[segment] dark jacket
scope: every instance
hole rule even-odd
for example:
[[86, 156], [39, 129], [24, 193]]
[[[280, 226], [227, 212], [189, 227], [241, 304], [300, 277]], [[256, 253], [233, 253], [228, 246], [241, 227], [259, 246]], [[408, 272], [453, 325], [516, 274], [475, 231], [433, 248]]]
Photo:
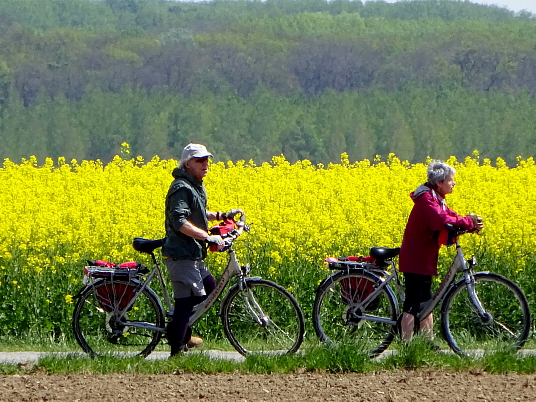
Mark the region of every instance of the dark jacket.
[[166, 239], [162, 248], [162, 256], [178, 259], [201, 260], [205, 258], [207, 253], [207, 247], [205, 241], [195, 239], [180, 232], [180, 229], [187, 220], [193, 225], [204, 230], [208, 230], [208, 223], [206, 211], [207, 203], [207, 198], [205, 189], [202, 182], [194, 178], [182, 169], [176, 167], [172, 174], [175, 179], [170, 186], [166, 197], [165, 210], [165, 221]]
[[437, 275], [437, 267], [439, 250], [438, 235], [440, 231], [445, 229], [447, 223], [469, 230], [473, 230], [474, 226], [472, 218], [460, 216], [446, 206], [445, 200], [433, 191], [428, 184], [420, 186], [410, 195], [414, 203], [404, 234], [399, 259], [399, 271], [427, 275]]

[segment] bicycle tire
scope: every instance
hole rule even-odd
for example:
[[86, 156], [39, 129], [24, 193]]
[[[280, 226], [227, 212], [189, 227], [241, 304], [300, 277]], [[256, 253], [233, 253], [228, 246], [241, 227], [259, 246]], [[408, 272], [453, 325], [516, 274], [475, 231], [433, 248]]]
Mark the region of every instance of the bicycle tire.
[[474, 274], [475, 286], [475, 292], [485, 311], [493, 317], [489, 323], [483, 323], [470, 299], [463, 279], [457, 282], [449, 291], [442, 304], [441, 313], [441, 324], [443, 335], [452, 350], [461, 355], [469, 356], [480, 354], [484, 351], [498, 350], [502, 347], [513, 347], [517, 349], [523, 346], [529, 334], [531, 321], [529, 308], [526, 297], [520, 288], [513, 282], [498, 274], [482, 272]]
[[[303, 340], [305, 329], [303, 313], [298, 303], [292, 295], [280, 285], [267, 280], [249, 278], [245, 280], [246, 291], [241, 291], [238, 284], [234, 285], [222, 302], [220, 313], [225, 335], [236, 350], [243, 355], [251, 353], [271, 353], [278, 354], [293, 353], [298, 350]], [[246, 293], [253, 298], [262, 311], [262, 325], [257, 322], [248, 308], [245, 299]]]
[[[128, 304], [132, 295], [141, 284], [138, 280], [120, 280], [114, 281], [98, 280], [81, 291], [73, 313], [72, 327], [76, 340], [85, 352], [92, 356], [104, 355], [125, 356], [140, 355], [145, 357], [151, 353], [159, 342], [162, 335], [165, 324], [163, 308], [154, 291], [147, 287], [138, 296], [133, 305], [126, 314], [127, 319], [117, 320], [117, 313]], [[130, 327], [128, 323], [145, 323], [148, 328]]]
[[[378, 296], [365, 307], [365, 318], [363, 318], [363, 307], [361, 302], [377, 287], [381, 280], [378, 276], [364, 270], [345, 270], [336, 273], [325, 280], [318, 287], [313, 310], [313, 326], [320, 341], [333, 346], [352, 345], [374, 357], [382, 353], [392, 342], [396, 333], [396, 323], [399, 313], [398, 302], [389, 285], [382, 288]], [[384, 321], [374, 321], [380, 318]], [[366, 319], [367, 315], [371, 319]]]

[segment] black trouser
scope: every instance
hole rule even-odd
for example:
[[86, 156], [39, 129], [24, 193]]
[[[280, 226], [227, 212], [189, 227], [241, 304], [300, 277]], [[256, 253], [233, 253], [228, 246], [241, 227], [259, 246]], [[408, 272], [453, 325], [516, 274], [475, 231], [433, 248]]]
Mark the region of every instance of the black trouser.
[[[403, 308], [403, 312], [413, 315], [415, 317], [419, 314], [423, 307], [432, 297], [431, 287], [432, 281], [432, 275], [425, 275], [410, 273], [404, 273], [405, 285], [405, 298]], [[415, 318], [414, 331], [416, 334], [420, 328], [420, 322]]]
[[191, 329], [189, 325], [189, 319], [193, 310], [194, 306], [200, 303], [206, 299], [211, 292], [215, 289], [216, 285], [215, 281], [212, 275], [209, 275], [203, 279], [203, 283], [206, 294], [205, 296], [193, 296], [175, 299], [174, 312], [171, 321], [168, 323], [166, 336], [171, 347], [171, 354], [173, 355], [181, 351], [191, 338]]

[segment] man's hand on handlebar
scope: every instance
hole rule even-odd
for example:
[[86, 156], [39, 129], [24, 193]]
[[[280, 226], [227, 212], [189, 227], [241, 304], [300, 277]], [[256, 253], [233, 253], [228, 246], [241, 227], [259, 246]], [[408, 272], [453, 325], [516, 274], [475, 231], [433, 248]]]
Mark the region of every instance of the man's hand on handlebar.
[[220, 250], [224, 248], [225, 247], [225, 243], [222, 237], [218, 235], [210, 235], [206, 237], [206, 241], [209, 243], [212, 243], [217, 245], [218, 250]]
[[238, 214], [244, 214], [244, 212], [240, 209], [231, 209], [231, 210], [227, 212], [222, 214], [221, 216], [223, 220], [230, 219], [234, 219], [234, 217]]

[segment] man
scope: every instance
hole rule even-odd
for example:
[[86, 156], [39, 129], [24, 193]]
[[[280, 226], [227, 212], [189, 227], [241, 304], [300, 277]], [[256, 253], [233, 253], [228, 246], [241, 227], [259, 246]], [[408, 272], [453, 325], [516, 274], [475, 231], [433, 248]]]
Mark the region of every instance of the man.
[[422, 305], [432, 298], [431, 286], [432, 282], [432, 277], [437, 275], [437, 265], [440, 245], [438, 241], [439, 233], [444, 230], [447, 223], [470, 231], [477, 232], [483, 228], [482, 218], [476, 215], [460, 216], [446, 206], [445, 197], [452, 192], [455, 185], [454, 177], [455, 169], [444, 163], [437, 161], [432, 161], [429, 165], [427, 171], [427, 182], [421, 185], [410, 195], [414, 203], [404, 234], [399, 259], [399, 270], [404, 274], [405, 282], [405, 298], [401, 323], [401, 335], [403, 340], [407, 342], [411, 339], [413, 332], [422, 329], [423, 335], [432, 340], [433, 318], [432, 312], [420, 322], [416, 322], [415, 318], [420, 311]]
[[166, 195], [165, 216], [166, 239], [162, 248], [162, 252], [172, 285], [175, 304], [173, 316], [167, 328], [167, 336], [171, 349], [171, 357], [188, 348], [201, 346], [203, 342], [201, 338], [191, 336], [191, 331], [188, 322], [194, 306], [200, 303], [215, 289], [216, 283], [203, 261], [207, 254], [207, 242], [214, 243], [221, 249], [225, 244], [220, 236], [208, 234], [208, 221], [231, 219], [241, 210], [232, 210], [227, 213], [206, 211], [207, 197], [203, 182], [208, 172], [210, 154], [203, 144], [187, 144], [182, 153], [179, 166], [172, 173], [174, 179]]

